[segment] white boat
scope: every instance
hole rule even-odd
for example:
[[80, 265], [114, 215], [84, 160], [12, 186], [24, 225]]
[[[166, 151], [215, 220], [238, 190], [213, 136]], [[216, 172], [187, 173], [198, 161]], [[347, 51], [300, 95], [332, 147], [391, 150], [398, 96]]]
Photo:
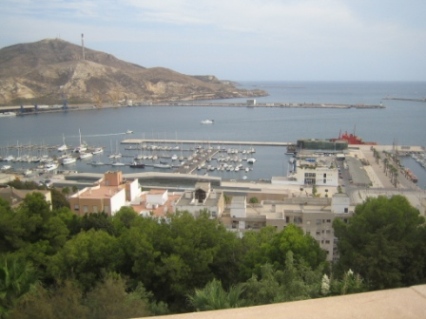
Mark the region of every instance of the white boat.
[[44, 165], [43, 170], [46, 172], [56, 170], [58, 167], [59, 166], [55, 163], [48, 163]]
[[210, 119], [204, 119], [206, 120], [202, 120], [201, 123], [202, 124], [207, 124], [205, 125], [214, 124], [214, 120]]
[[76, 158], [72, 157], [67, 157], [63, 158], [61, 162], [63, 166], [64, 165], [67, 165], [72, 164], [76, 162]]
[[247, 161], [248, 164], [254, 164], [256, 161], [256, 159], [254, 158], [248, 158]]
[[91, 165], [96, 166], [100, 166], [104, 165], [104, 163], [98, 160], [99, 161], [93, 161], [92, 160]]
[[96, 148], [90, 153], [94, 155], [103, 153], [103, 149], [100, 147]]
[[60, 152], [63, 152], [68, 150], [68, 147], [65, 143], [65, 136], [63, 136], [63, 144], [60, 146], [59, 146], [57, 150]]
[[2, 112], [1, 114], [0, 112], [0, 117], [12, 117], [16, 116], [16, 113], [14, 112]]
[[176, 161], [178, 158], [179, 157], [175, 154], [173, 154], [171, 158], [172, 161]]
[[121, 162], [115, 162], [110, 165], [115, 166], [124, 166], [127, 165]]
[[128, 130], [127, 129], [126, 134], [131, 134], [134, 132], [132, 130]]
[[82, 142], [81, 132], [79, 128], [79, 142], [80, 142], [79, 146], [77, 146], [74, 150], [75, 153], [79, 153], [84, 152], [87, 150], [87, 146], [86, 144]]
[[13, 167], [10, 165], [3, 165], [2, 167], [1, 165], [1, 170], [4, 171], [11, 169]]
[[8, 162], [14, 161], [15, 157], [13, 155], [9, 155], [3, 159], [3, 161]]
[[159, 163], [161, 164], [154, 164], [153, 167], [156, 168], [167, 169], [171, 168], [171, 165], [167, 164], [163, 164]]
[[90, 158], [94, 155], [92, 153], [82, 152], [80, 152], [79, 155], [79, 159], [85, 159]]

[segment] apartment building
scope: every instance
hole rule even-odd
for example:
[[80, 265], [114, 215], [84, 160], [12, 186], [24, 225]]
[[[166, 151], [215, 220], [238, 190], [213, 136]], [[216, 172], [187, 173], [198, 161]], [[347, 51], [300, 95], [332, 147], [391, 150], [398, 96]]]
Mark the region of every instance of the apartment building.
[[70, 206], [71, 210], [77, 214], [82, 215], [89, 213], [93, 213], [104, 212], [109, 215], [114, 215], [121, 207], [130, 205], [128, 204], [136, 199], [141, 193], [137, 179], [131, 180], [124, 180], [121, 171], [109, 171], [105, 173], [103, 178], [94, 187], [87, 187], [81, 190], [69, 197]]
[[222, 219], [224, 223], [228, 228], [243, 234], [246, 230], [254, 230], [271, 225], [280, 231], [288, 225], [293, 224], [297, 225], [307, 234], [311, 235], [327, 253], [327, 260], [331, 261], [337, 259], [337, 251], [336, 242], [332, 225], [335, 218], [339, 218], [346, 222], [353, 214], [354, 207], [350, 207], [350, 200], [347, 194], [333, 194], [332, 198], [298, 197], [290, 198], [280, 201], [270, 201], [266, 200], [259, 203], [253, 204], [247, 203], [245, 196], [238, 196], [233, 198], [230, 207], [230, 216]]

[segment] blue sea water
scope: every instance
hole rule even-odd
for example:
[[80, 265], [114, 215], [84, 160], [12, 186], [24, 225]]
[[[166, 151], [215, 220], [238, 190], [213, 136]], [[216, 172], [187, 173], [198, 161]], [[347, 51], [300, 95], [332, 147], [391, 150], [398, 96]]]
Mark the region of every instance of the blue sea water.
[[[89, 145], [102, 146], [107, 150], [101, 160], [107, 163], [109, 151], [115, 152], [117, 145], [125, 155], [124, 146], [120, 144], [121, 140], [128, 138], [181, 139], [196, 139], [205, 141], [206, 145], [212, 140], [255, 141], [275, 141], [294, 142], [302, 138], [328, 138], [337, 137], [341, 131], [354, 132], [366, 141], [372, 141], [382, 144], [415, 145], [426, 146], [426, 103], [404, 101], [386, 100], [385, 97], [413, 98], [426, 98], [426, 82], [241, 82], [238, 86], [249, 89], [262, 89], [268, 92], [268, 96], [255, 98], [258, 102], [303, 103], [383, 104], [385, 109], [321, 109], [261, 107], [252, 108], [238, 107], [204, 107], [188, 106], [152, 106], [42, 114], [0, 119], [0, 147], [19, 144], [37, 144], [60, 145], [64, 134], [67, 145], [77, 145], [79, 141], [78, 129], [81, 129], [83, 138]], [[285, 150], [280, 147], [257, 147], [255, 156], [257, 160], [252, 171], [246, 174], [247, 180], [269, 179], [273, 176], [286, 175], [288, 158], [284, 155]], [[413, 169], [420, 179], [419, 185], [426, 188], [426, 171], [415, 162], [407, 160], [406, 165]], [[101, 172], [111, 168], [103, 167], [93, 167], [82, 161], [77, 163], [75, 168], [80, 171], [92, 171]], [[212, 175], [219, 175], [226, 179], [240, 179], [245, 174], [233, 175], [228, 172], [213, 172]], [[200, 121], [206, 119], [214, 119], [214, 125], [201, 125]], [[131, 136], [122, 134], [129, 129], [135, 131]], [[229, 102], [241, 102], [247, 99], [234, 99]], [[130, 157], [122, 160], [131, 161]], [[123, 171], [131, 171], [128, 167]]]

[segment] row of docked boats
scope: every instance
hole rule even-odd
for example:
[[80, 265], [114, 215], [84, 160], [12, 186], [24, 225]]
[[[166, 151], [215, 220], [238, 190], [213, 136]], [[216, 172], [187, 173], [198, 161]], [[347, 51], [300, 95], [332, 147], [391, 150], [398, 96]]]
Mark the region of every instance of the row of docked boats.
[[426, 152], [422, 152], [424, 153], [412, 153], [411, 156], [419, 165], [426, 169]]

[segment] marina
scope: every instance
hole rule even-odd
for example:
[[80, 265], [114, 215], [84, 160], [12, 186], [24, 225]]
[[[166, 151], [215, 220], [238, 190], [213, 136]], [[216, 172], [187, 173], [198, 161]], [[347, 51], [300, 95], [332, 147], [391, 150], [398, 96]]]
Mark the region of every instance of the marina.
[[[107, 170], [122, 170], [124, 174], [138, 173], [165, 173], [169, 174], [189, 172], [194, 175], [217, 177], [225, 180], [270, 181], [273, 176], [287, 176], [290, 169], [288, 163], [293, 154], [286, 149], [288, 145], [300, 139], [317, 139], [337, 138], [341, 132], [355, 133], [365, 141], [372, 141], [380, 145], [395, 145], [399, 147], [418, 145], [421, 152], [426, 136], [426, 131], [419, 129], [425, 126], [426, 110], [420, 102], [386, 100], [385, 108], [362, 110], [358, 109], [285, 107], [229, 107], [225, 105], [247, 105], [247, 99], [234, 99], [224, 101], [194, 101], [194, 105], [185, 106], [173, 105], [147, 105], [143, 107], [100, 108], [89, 111], [56, 111], [33, 116], [14, 116], [1, 119], [0, 134], [0, 155], [4, 161], [0, 164], [12, 166], [8, 171], [17, 172], [18, 177], [31, 170], [35, 174], [44, 171], [43, 165], [50, 159], [59, 164], [57, 171], [65, 170], [101, 174]], [[340, 83], [310, 82], [289, 84], [282, 82], [253, 82], [244, 84], [246, 88], [259, 87], [268, 91], [270, 96], [255, 99], [257, 105], [274, 105], [276, 101], [288, 101], [292, 104], [379, 105], [384, 96], [405, 96], [415, 98], [425, 96], [424, 85], [416, 83], [366, 83], [344, 82]], [[410, 169], [417, 178], [419, 186], [426, 188], [426, 173], [420, 163], [411, 156], [402, 158], [403, 166]], [[82, 144], [86, 146], [88, 155], [81, 155], [72, 151]], [[256, 149], [254, 154], [246, 154], [250, 148]], [[249, 164], [248, 158], [255, 158], [254, 164]], [[228, 155], [228, 149], [237, 153]], [[69, 157], [63, 163], [60, 157]], [[213, 124], [203, 124], [207, 119]], [[54, 174], [53, 170], [42, 174]], [[395, 130], [397, 126], [405, 129]], [[411, 95], [414, 90], [418, 95]], [[201, 106], [212, 103], [209, 107]]]

